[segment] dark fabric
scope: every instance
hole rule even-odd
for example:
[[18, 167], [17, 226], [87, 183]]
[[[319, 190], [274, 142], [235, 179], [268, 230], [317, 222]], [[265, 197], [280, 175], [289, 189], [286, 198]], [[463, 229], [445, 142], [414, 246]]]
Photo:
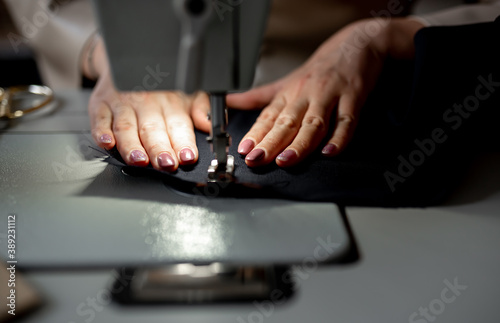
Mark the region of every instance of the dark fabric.
[[[346, 205], [399, 206], [426, 206], [436, 204], [443, 200], [460, 179], [470, 159], [477, 150], [498, 148], [499, 131], [500, 87], [494, 82], [500, 82], [500, 22], [466, 26], [425, 28], [415, 36], [416, 58], [414, 62], [388, 62], [385, 71], [365, 106], [354, 138], [346, 151], [336, 158], [322, 158], [320, 151], [322, 146], [301, 165], [290, 169], [281, 169], [274, 164], [262, 168], [250, 169], [244, 163], [244, 159], [236, 152], [237, 144], [254, 122], [259, 112], [231, 112], [228, 130], [234, 140], [229, 152], [236, 158], [236, 178], [239, 183], [259, 184], [260, 189], [249, 190], [234, 186], [224, 189], [216, 188], [195, 190], [213, 195], [277, 197], [310, 201], [331, 201]], [[200, 153], [200, 161], [195, 166], [181, 169], [174, 174], [161, 174], [164, 180], [174, 186], [183, 183], [206, 182], [207, 169], [212, 156], [205, 140], [206, 134], [197, 133], [197, 142]], [[454, 104], [475, 104], [475, 100], [469, 96], [475, 97], [479, 103], [475, 111], [461, 115], [449, 110], [454, 108]], [[143, 176], [150, 175], [158, 178], [161, 172], [127, 167], [127, 171]], [[476, 87], [486, 82], [479, 94], [483, 97], [489, 92], [488, 99], [477, 99]]]

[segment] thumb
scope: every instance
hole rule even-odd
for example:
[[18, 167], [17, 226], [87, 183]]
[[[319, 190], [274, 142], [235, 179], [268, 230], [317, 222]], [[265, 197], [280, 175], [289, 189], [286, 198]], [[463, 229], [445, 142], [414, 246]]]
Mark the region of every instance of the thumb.
[[209, 133], [211, 128], [211, 124], [207, 117], [207, 116], [210, 111], [210, 104], [208, 95], [204, 92], [197, 92], [192, 104], [191, 115], [195, 128], [204, 132]]
[[228, 94], [226, 99], [227, 101], [227, 105], [232, 108], [246, 110], [257, 109], [261, 109], [268, 105], [272, 100], [280, 88], [280, 83], [272, 83], [267, 85], [261, 86], [250, 90], [246, 92], [240, 93]]

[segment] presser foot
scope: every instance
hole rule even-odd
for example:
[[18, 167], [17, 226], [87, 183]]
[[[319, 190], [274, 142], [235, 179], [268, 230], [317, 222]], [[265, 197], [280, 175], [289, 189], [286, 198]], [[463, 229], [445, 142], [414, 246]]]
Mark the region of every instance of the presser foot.
[[235, 166], [234, 161], [234, 157], [231, 155], [227, 155], [226, 163], [221, 165], [217, 159], [213, 159], [208, 169], [208, 182], [212, 183], [216, 182], [221, 183], [229, 183], [234, 181], [234, 170]]

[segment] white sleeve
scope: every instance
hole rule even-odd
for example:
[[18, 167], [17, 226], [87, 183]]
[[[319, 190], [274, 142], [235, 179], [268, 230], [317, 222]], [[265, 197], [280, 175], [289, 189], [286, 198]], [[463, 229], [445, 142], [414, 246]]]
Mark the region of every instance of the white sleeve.
[[24, 42], [33, 49], [41, 76], [44, 83], [56, 89], [69, 88], [78, 88], [81, 84], [81, 77], [80, 54], [88, 39], [96, 29], [90, 0], [4, 0], [9, 10], [20, 35], [13, 34], [7, 35], [15, 51], [19, 43]]
[[500, 1], [495, 1], [490, 4], [481, 4], [463, 5], [427, 14], [410, 16], [410, 18], [420, 21], [426, 26], [453, 25], [471, 24], [474, 23], [486, 22], [495, 20], [500, 14]]

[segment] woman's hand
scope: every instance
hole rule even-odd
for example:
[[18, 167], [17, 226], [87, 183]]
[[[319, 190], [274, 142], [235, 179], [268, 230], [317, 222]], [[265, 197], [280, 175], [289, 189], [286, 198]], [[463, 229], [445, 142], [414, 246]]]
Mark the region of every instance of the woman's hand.
[[[300, 162], [318, 146], [328, 133], [330, 117], [335, 114], [334, 132], [321, 152], [327, 156], [335, 156], [344, 149], [352, 137], [363, 105], [369, 93], [374, 87], [387, 57], [391, 56], [400, 59], [411, 59], [414, 54], [413, 36], [423, 25], [416, 21], [404, 18], [400, 19], [384, 20], [376, 18], [364, 20], [349, 25], [328, 39], [311, 57], [305, 64], [287, 76], [271, 84], [254, 89], [245, 93], [228, 95], [227, 100], [228, 106], [240, 109], [264, 108], [256, 122], [239, 144], [238, 152], [246, 157], [246, 164], [252, 167], [268, 164], [274, 160], [281, 167], [291, 166]], [[196, 127], [207, 128], [199, 122]]]
[[93, 138], [100, 147], [110, 149], [116, 146], [121, 156], [128, 165], [145, 166], [151, 163], [153, 167], [159, 170], [172, 171], [176, 170], [179, 164], [183, 165], [195, 163], [198, 157], [193, 125], [189, 112], [191, 107], [192, 98], [180, 92], [142, 92], [118, 93], [113, 86], [102, 40], [99, 39], [94, 51], [95, 70], [100, 71], [97, 83], [92, 93], [88, 107]]

